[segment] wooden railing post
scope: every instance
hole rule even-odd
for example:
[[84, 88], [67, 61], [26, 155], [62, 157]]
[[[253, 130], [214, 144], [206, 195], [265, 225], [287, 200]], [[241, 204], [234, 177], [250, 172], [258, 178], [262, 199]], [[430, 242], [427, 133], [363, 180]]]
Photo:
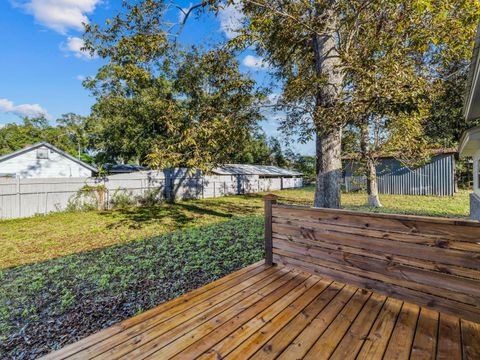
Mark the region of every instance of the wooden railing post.
[[272, 194], [268, 194], [264, 196], [264, 204], [265, 226], [265, 264], [269, 266], [273, 265], [273, 254], [272, 231], [272, 205], [277, 203], [278, 196]]

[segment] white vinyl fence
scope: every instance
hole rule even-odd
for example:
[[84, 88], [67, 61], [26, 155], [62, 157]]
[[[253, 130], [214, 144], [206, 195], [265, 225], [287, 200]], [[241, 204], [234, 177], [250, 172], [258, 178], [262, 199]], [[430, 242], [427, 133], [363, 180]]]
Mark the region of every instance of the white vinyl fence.
[[114, 175], [103, 178], [56, 178], [34, 179], [0, 178], [0, 219], [27, 217], [54, 212], [64, 211], [84, 186], [105, 186], [105, 206], [110, 208], [114, 194], [123, 193], [133, 198], [144, 196], [150, 191], [156, 190], [159, 200], [176, 199], [208, 198], [300, 187], [303, 186], [302, 178], [277, 177], [263, 178], [257, 175], [226, 175], [204, 176], [198, 174], [190, 174], [183, 169], [153, 172], [153, 171]]

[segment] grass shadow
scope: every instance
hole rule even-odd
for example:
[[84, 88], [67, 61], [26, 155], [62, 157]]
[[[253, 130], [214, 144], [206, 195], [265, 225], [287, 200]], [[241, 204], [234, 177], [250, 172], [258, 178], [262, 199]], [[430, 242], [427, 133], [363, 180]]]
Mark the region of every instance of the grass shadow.
[[192, 200], [181, 201], [174, 203], [165, 203], [150, 207], [136, 207], [120, 209], [102, 212], [101, 215], [112, 220], [106, 227], [108, 229], [127, 227], [131, 229], [139, 229], [143, 227], [154, 223], [165, 224], [173, 228], [182, 228], [189, 225], [197, 219], [208, 218], [228, 219], [236, 215], [249, 215], [257, 213], [261, 208], [261, 196], [246, 195], [220, 199], [216, 198], [212, 199]]

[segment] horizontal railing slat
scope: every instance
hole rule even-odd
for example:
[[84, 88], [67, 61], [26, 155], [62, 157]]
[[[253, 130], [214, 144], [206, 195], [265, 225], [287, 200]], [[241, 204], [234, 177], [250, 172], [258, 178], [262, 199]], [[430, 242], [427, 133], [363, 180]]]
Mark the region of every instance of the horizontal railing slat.
[[[371, 229], [390, 232], [395, 232], [415, 234], [421, 234], [438, 236], [455, 241], [480, 242], [480, 222], [464, 220], [407, 215], [366, 213], [335, 209], [311, 208], [288, 205], [274, 205], [275, 210], [273, 214], [286, 215], [293, 218], [297, 215], [303, 218], [331, 224], [344, 225], [364, 229]], [[458, 226], [462, 226], [462, 231], [458, 232]]]
[[289, 236], [276, 233], [274, 236], [275, 239], [280, 240], [294, 241], [296, 243], [308, 246], [319, 246], [328, 249], [351, 254], [356, 254], [370, 257], [376, 259], [388, 261], [393, 264], [397, 263], [409, 265], [415, 267], [468, 278], [476, 280], [480, 279], [480, 270], [471, 269], [453, 265], [443, 264], [440, 266], [436, 262], [429, 260], [425, 260], [404, 256], [394, 255], [378, 250], [335, 244], [321, 241], [317, 239], [313, 241], [308, 239]]
[[[361, 229], [361, 235], [374, 238], [385, 239], [410, 243], [433, 246], [440, 248], [446, 248], [466, 251], [480, 253], [480, 243], [445, 239], [439, 236], [421, 234], [401, 233], [392, 231], [388, 232], [381, 230], [365, 229]], [[309, 228], [318, 229], [323, 232], [329, 232], [351, 234], [355, 235], [360, 233], [359, 229], [355, 227], [318, 222], [313, 220], [301, 219], [296, 219], [277, 215], [272, 218], [272, 223], [294, 226], [302, 228]]]
[[359, 247], [381, 251], [390, 254], [413, 257], [418, 259], [429, 260], [438, 262], [440, 257], [442, 264], [447, 264], [480, 270], [480, 254], [476, 253], [433, 247], [417, 244], [411, 244], [394, 241], [387, 239], [383, 239], [367, 237], [359, 234], [351, 234], [327, 232], [320, 231], [322, 230], [305, 227], [290, 226], [273, 223], [272, 227], [274, 233], [276, 233], [318, 240], [332, 243]]
[[330, 252], [316, 248], [311, 248], [306, 251], [302, 251], [298, 248], [291, 246], [287, 246], [279, 241], [273, 252], [275, 254], [293, 257], [300, 255], [304, 258], [312, 258], [309, 260], [318, 262], [326, 266], [333, 267], [339, 270], [345, 271], [387, 283], [391, 283], [444, 297], [449, 297], [456, 300], [474, 305], [480, 304], [480, 297], [478, 293], [470, 294], [468, 289], [472, 290], [475, 287], [468, 287], [468, 284], [458, 284], [456, 281], [449, 284], [457, 286], [448, 286], [446, 281], [442, 282], [434, 276], [434, 272], [423, 271], [423, 273], [413, 268], [409, 269], [405, 266], [398, 265], [394, 266], [389, 266], [388, 262], [372, 261], [369, 258], [350, 254], [342, 261], [342, 257], [346, 254]]

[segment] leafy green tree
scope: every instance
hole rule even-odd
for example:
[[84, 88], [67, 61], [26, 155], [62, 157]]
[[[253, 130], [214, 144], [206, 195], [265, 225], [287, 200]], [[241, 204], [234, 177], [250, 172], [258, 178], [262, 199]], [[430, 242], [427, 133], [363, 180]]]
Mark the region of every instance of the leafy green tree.
[[469, 61], [465, 59], [455, 61], [447, 65], [441, 73], [436, 82], [436, 95], [433, 100], [429, 115], [424, 124], [425, 134], [429, 139], [432, 144], [445, 148], [457, 146], [464, 131], [474, 126], [478, 125], [478, 120], [466, 121], [463, 112], [464, 99], [466, 90], [467, 77], [469, 69]]
[[228, 162], [238, 153], [261, 117], [259, 109], [263, 94], [257, 90], [255, 82], [239, 71], [239, 64], [232, 52], [220, 49], [203, 52], [195, 48], [182, 52], [168, 36], [168, 26], [165, 14], [168, 5], [164, 2], [141, 1], [133, 4], [124, 2], [122, 11], [103, 27], [97, 24], [87, 25], [85, 37], [86, 48], [105, 59], [108, 63], [98, 71], [96, 77], [84, 83], [98, 99], [92, 110], [91, 125], [94, 134], [93, 141], [100, 151], [99, 156], [106, 160], [134, 161], [156, 167], [182, 166], [207, 170], [217, 164]]
[[[44, 117], [24, 118], [20, 124], [12, 123], [6, 125], [0, 129], [0, 155], [7, 154], [33, 144], [44, 141], [48, 142], [64, 151], [69, 153], [74, 156], [79, 156], [78, 143], [75, 133], [83, 130], [84, 122], [84, 118], [74, 114], [67, 114], [62, 116], [58, 121], [58, 126], [50, 125], [48, 121]], [[80, 150], [80, 155], [85, 157], [86, 147], [85, 142]], [[75, 125], [71, 120], [77, 119]]]
[[270, 165], [274, 165], [280, 167], [286, 167], [289, 165], [286, 156], [285, 156], [281, 145], [279, 140], [275, 137], [270, 137], [269, 139], [270, 155]]
[[[301, 137], [308, 137], [315, 132], [317, 144], [317, 185], [314, 206], [338, 207], [340, 203], [341, 149], [341, 134], [343, 125], [366, 122], [371, 113], [382, 115], [393, 110], [391, 104], [411, 106], [413, 101], [403, 99], [405, 92], [417, 92], [414, 87], [401, 87], [399, 92], [392, 86], [386, 88], [392, 92], [384, 97], [382, 102], [375, 105], [373, 110], [368, 109], [370, 97], [375, 91], [366, 91], [365, 85], [374, 87], [379, 86], [382, 81], [363, 81], [380, 77], [385, 82], [389, 79], [406, 84], [401, 78], [407, 73], [410, 80], [428, 85], [430, 80], [422, 81], [437, 74], [438, 59], [453, 53], [465, 52], [473, 37], [473, 30], [478, 20], [479, 4], [471, 1], [446, 1], [426, 0], [404, 1], [368, 1], [324, 0], [310, 1], [242, 0], [241, 4], [245, 17], [242, 28], [238, 30], [239, 36], [231, 42], [240, 48], [254, 45], [257, 51], [272, 67], [277, 78], [283, 86], [280, 104], [290, 113], [282, 128], [290, 132], [297, 131]], [[235, 1], [218, 2], [210, 1], [218, 8]], [[375, 66], [379, 60], [383, 63], [380, 69]], [[363, 55], [366, 60], [359, 63]], [[422, 86], [420, 93], [425, 93]]]
[[[363, 45], [350, 52], [350, 65], [347, 71], [347, 77], [351, 79], [350, 102], [355, 105], [349, 107], [356, 112], [360, 148], [359, 153], [367, 181], [368, 203], [372, 206], [381, 206], [378, 195], [376, 168], [378, 157], [387, 153], [396, 157], [411, 168], [429, 159], [429, 149], [432, 145], [425, 133], [424, 125], [429, 124], [433, 129], [446, 120], [441, 115], [436, 119], [427, 119], [434, 106], [445, 109], [453, 105], [445, 103], [438, 107], [438, 91], [447, 85], [445, 74], [456, 62], [465, 63], [470, 56], [471, 45], [479, 17], [479, 5], [471, 3], [453, 4], [445, 3], [432, 6], [433, 2], [419, 2], [410, 4], [411, 8], [406, 10], [417, 20], [405, 23], [405, 8], [385, 4], [384, 13], [389, 15], [376, 27], [364, 27], [361, 36]], [[404, 42], [407, 37], [414, 41], [405, 47]]]
[[243, 143], [243, 147], [238, 152], [233, 155], [231, 162], [234, 163], [248, 164], [269, 165], [270, 163], [270, 158], [271, 150], [268, 143], [267, 138], [264, 132], [260, 131], [255, 131], [250, 134], [248, 139]]
[[149, 160], [160, 166], [166, 164], [170, 166], [181, 165], [206, 169], [217, 164], [229, 162], [236, 152], [242, 151], [244, 144], [248, 139], [250, 133], [256, 129], [258, 121], [262, 119], [259, 106], [264, 96], [262, 92], [255, 89], [256, 85], [254, 81], [239, 71], [239, 65], [233, 53], [222, 50], [216, 50], [200, 53], [196, 49], [187, 53], [177, 71], [173, 87], [177, 92], [179, 116], [167, 129], [168, 138], [158, 144], [155, 152], [149, 155]]
[[0, 129], [0, 154], [4, 155], [23, 148], [24, 147], [45, 140], [42, 134], [45, 127], [46, 119], [42, 118], [38, 118], [32, 119], [24, 118], [22, 124], [11, 123], [6, 125]]
[[[447, 65], [436, 82], [436, 95], [432, 102], [430, 112], [424, 123], [424, 130], [429, 142], [433, 147], [454, 148], [458, 146], [462, 134], [468, 129], [480, 124], [478, 120], [467, 121], [464, 116], [463, 109], [469, 65], [469, 61], [465, 59], [459, 59]], [[471, 180], [471, 171], [467, 159], [460, 159], [456, 164], [456, 177], [460, 187], [468, 187]]]
[[[355, 130], [348, 135], [358, 135], [357, 149], [350, 149], [360, 165], [360, 171], [366, 176], [368, 199], [368, 205], [380, 208], [376, 168], [379, 158], [387, 152], [391, 155], [401, 154], [405, 157], [414, 154], [418, 156], [423, 144], [421, 127], [424, 113], [432, 90], [428, 77], [430, 64], [426, 60], [426, 54], [422, 43], [417, 46], [402, 46], [406, 32], [413, 32], [410, 24], [404, 24], [404, 8], [399, 9], [394, 5], [385, 4], [385, 8], [368, 16], [374, 16], [375, 21], [387, 15], [376, 27], [363, 26], [360, 36], [361, 46], [354, 46], [349, 52], [349, 66], [345, 71], [350, 83], [345, 92], [350, 100], [345, 110], [350, 111], [349, 118], [353, 120], [349, 129]], [[395, 136], [399, 131], [404, 136]]]
[[99, 163], [132, 163], [140, 164], [144, 163], [147, 155], [153, 151], [153, 144], [156, 139], [166, 133], [166, 126], [175, 106], [173, 99], [166, 83], [159, 79], [153, 81], [146, 87], [137, 87], [133, 89], [107, 90], [97, 96], [97, 102], [93, 105], [91, 115], [88, 121], [88, 128], [91, 135], [91, 142], [90, 146], [96, 150], [96, 157]]
[[350, 143], [349, 153], [347, 153], [349, 160], [355, 162], [357, 166], [358, 175], [364, 175], [366, 180], [368, 199], [368, 206], [381, 207], [378, 191], [377, 173], [376, 169], [379, 163], [380, 158], [387, 155], [395, 158], [408, 167], [413, 168], [423, 164], [430, 156], [428, 143], [424, 134], [422, 125], [426, 115], [426, 111], [419, 110], [418, 112], [397, 114], [393, 117], [380, 116], [377, 114], [370, 114], [368, 119], [364, 123], [357, 126], [352, 126], [348, 134], [357, 138], [355, 140], [349, 139]]
[[316, 160], [315, 156], [307, 155], [302, 155], [297, 153], [291, 152], [287, 152], [286, 156], [288, 160], [290, 168], [300, 172], [303, 174], [303, 179], [305, 183], [309, 184], [314, 182], [316, 178]]
[[85, 152], [88, 147], [89, 143], [89, 139], [87, 125], [87, 118], [73, 113], [66, 113], [68, 114], [63, 114], [60, 118], [56, 120], [56, 123], [62, 133], [69, 137], [70, 144], [75, 144], [77, 149], [77, 156], [82, 159], [85, 159], [91, 162], [91, 157], [86, 156]]

